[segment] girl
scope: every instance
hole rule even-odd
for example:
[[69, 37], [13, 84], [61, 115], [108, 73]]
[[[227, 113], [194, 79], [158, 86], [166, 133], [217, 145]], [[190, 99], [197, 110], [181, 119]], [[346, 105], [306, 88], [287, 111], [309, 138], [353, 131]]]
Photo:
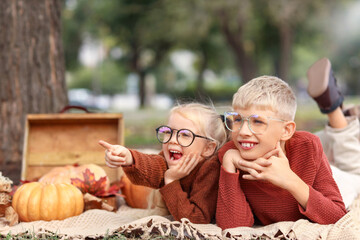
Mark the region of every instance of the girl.
[[163, 199], [171, 215], [178, 221], [182, 218], [186, 218], [195, 223], [210, 223], [215, 215], [220, 164], [217, 157], [217, 151], [227, 140], [227, 134], [221, 118], [212, 107], [197, 103], [188, 103], [190, 104], [179, 105], [173, 108], [170, 112], [167, 125], [160, 126], [156, 130], [157, 138], [162, 144], [162, 151], [156, 155], [144, 154], [134, 150], [128, 149], [123, 146], [117, 145], [112, 145], [103, 141], [98, 141], [105, 149], [105, 158], [106, 162], [109, 167], [117, 167], [122, 166], [125, 173], [134, 184], [147, 186], [152, 188], [159, 189]]

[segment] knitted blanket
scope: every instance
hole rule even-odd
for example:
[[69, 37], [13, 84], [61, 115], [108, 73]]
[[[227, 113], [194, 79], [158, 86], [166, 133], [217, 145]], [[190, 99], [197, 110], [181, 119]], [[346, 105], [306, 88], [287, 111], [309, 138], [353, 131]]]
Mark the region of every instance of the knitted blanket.
[[214, 224], [193, 224], [187, 218], [180, 221], [174, 221], [168, 216], [162, 216], [156, 215], [160, 212], [156, 209], [147, 210], [130, 208], [123, 203], [116, 213], [103, 210], [90, 210], [86, 211], [80, 215], [59, 221], [36, 221], [27, 223], [23, 222], [11, 227], [7, 225], [4, 219], [0, 219], [0, 239], [10, 233], [13, 235], [27, 233], [38, 236], [43, 236], [55, 234], [63, 239], [83, 239], [86, 237], [96, 238], [97, 237], [105, 237], [110, 235], [125, 234], [126, 236], [139, 237], [143, 239], [147, 239], [154, 235], [169, 236], [173, 236], [182, 239], [186, 238], [199, 239], [301, 239], [309, 240], [314, 239], [360, 239], [360, 197], [352, 203], [348, 213], [335, 224], [327, 225], [322, 225], [310, 222], [304, 219], [293, 222], [281, 222], [265, 226], [251, 227], [242, 227], [227, 229], [223, 231]]

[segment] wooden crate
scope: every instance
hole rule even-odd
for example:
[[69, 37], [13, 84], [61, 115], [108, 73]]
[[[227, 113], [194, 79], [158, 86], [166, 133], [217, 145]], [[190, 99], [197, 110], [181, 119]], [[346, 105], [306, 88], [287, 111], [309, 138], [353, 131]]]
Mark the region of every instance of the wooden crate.
[[123, 173], [122, 168], [107, 168], [104, 158], [105, 157], [104, 150], [98, 143], [99, 140], [104, 140], [116, 144], [124, 145], [124, 123], [122, 114], [102, 113], [62, 113], [60, 114], [29, 114], [26, 121], [25, 130], [24, 150], [23, 154], [21, 180], [34, 180], [39, 178], [54, 167], [76, 164], [94, 163], [104, 168], [111, 182], [119, 180]]

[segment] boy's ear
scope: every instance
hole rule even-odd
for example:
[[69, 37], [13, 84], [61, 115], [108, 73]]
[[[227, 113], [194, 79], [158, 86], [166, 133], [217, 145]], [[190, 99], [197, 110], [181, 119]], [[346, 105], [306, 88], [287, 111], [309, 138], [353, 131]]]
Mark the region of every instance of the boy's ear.
[[215, 142], [213, 141], [210, 142], [210, 140], [208, 144], [207, 143], [202, 153], [202, 156], [206, 158], [212, 156], [214, 153], [216, 149], [216, 145], [217, 146]]
[[293, 121], [289, 121], [285, 123], [285, 125], [283, 129], [283, 133], [280, 140], [284, 140], [285, 141], [291, 138], [295, 132], [296, 128], [296, 123]]

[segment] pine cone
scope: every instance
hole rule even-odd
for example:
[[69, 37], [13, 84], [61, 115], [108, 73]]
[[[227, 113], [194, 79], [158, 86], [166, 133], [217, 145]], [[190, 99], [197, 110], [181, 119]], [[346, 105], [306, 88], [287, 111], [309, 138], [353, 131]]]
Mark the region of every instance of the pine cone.
[[9, 193], [10, 193], [12, 189], [11, 186], [14, 183], [7, 177], [2, 176], [2, 172], [0, 172], [0, 193], [4, 192]]
[[4, 217], [5, 215], [5, 211], [7, 207], [11, 206], [11, 197], [9, 193], [11, 192], [12, 188], [11, 186], [13, 182], [8, 178], [3, 176], [2, 177], [2, 172], [0, 172], [0, 217]]

